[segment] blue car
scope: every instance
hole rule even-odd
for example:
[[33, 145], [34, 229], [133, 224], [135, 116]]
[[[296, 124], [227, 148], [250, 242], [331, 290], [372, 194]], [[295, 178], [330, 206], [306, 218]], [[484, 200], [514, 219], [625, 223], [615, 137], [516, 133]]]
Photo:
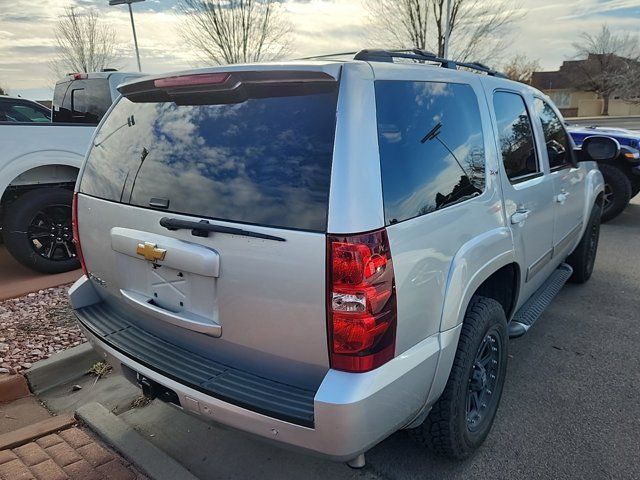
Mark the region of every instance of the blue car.
[[585, 138], [596, 135], [608, 136], [617, 140], [621, 147], [621, 153], [615, 160], [604, 162], [598, 162], [605, 181], [605, 193], [602, 223], [610, 220], [619, 215], [626, 207], [631, 199], [640, 192], [640, 131], [634, 131], [625, 129], [593, 126], [586, 126], [568, 125], [568, 130], [577, 146], [580, 146]]

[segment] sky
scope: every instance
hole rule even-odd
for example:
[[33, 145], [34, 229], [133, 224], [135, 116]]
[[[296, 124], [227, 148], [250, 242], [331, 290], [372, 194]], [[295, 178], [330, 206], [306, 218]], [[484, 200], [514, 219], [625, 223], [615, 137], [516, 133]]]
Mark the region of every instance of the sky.
[[[126, 6], [108, 7], [108, 0], [0, 0], [0, 86], [8, 89], [11, 93], [38, 100], [50, 100], [56, 79], [49, 66], [55, 52], [54, 34], [56, 23], [62, 14], [65, 6], [95, 7], [100, 10], [101, 18], [115, 28], [121, 53], [115, 67], [124, 71], [133, 71], [136, 67], [129, 16]], [[544, 70], [556, 70], [563, 61], [574, 56], [573, 44], [582, 32], [596, 32], [604, 22], [614, 31], [640, 34], [640, 0], [519, 0], [519, 7], [527, 15], [508, 32], [508, 49], [496, 57], [505, 59], [516, 54], [524, 54], [539, 61]], [[371, 45], [371, 32], [364, 0], [282, 0], [282, 7], [292, 26], [293, 37], [291, 58], [327, 53], [357, 50]], [[182, 43], [178, 31], [180, 17], [176, 10], [177, 0], [148, 0], [133, 5], [143, 71], [153, 73], [182, 70], [202, 65]]]

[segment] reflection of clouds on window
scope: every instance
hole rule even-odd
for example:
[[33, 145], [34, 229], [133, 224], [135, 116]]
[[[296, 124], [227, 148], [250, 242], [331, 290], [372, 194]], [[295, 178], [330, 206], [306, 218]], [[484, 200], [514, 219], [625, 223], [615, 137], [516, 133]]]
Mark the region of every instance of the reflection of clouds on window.
[[383, 137], [383, 139], [391, 143], [395, 143], [402, 140], [402, 134], [399, 129], [397, 125], [393, 124], [378, 124], [379, 135]]
[[438, 101], [437, 97], [448, 96], [452, 95], [452, 91], [449, 87], [449, 84], [441, 82], [414, 82], [412, 87], [415, 93], [415, 101], [417, 105], [431, 107]]
[[[135, 115], [135, 127], [128, 127], [113, 135], [117, 140], [91, 153], [87, 176], [82, 181], [82, 191], [106, 198], [117, 199], [131, 175], [136, 177], [130, 203], [146, 207], [151, 197], [170, 198], [170, 209], [174, 211], [243, 222], [317, 230], [325, 229], [331, 159], [335, 124], [336, 96], [331, 93], [305, 96], [257, 99], [231, 105], [177, 106], [171, 103], [145, 104], [122, 100], [101, 131], [100, 136], [107, 135], [131, 114]], [[150, 152], [141, 164], [141, 149], [145, 148]]]

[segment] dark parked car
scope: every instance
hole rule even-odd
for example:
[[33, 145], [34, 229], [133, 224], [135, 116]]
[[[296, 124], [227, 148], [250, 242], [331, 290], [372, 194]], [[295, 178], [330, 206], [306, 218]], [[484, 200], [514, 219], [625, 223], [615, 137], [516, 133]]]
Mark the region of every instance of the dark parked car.
[[617, 128], [608, 128], [595, 126], [583, 127], [574, 125], [567, 128], [576, 144], [580, 146], [585, 138], [596, 135], [605, 135], [617, 140], [621, 147], [620, 155], [616, 159], [604, 162], [600, 161], [599, 166], [605, 181], [605, 194], [602, 221], [606, 222], [618, 216], [627, 206], [631, 198], [635, 197], [640, 191], [640, 131], [635, 131]]

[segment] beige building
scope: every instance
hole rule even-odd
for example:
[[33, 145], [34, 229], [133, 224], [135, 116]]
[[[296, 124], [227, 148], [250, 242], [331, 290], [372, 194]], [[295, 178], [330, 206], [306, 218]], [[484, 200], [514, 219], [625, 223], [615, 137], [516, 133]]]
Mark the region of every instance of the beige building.
[[[598, 116], [602, 114], [604, 101], [596, 93], [580, 90], [576, 85], [572, 72], [575, 72], [578, 63], [585, 60], [577, 60], [573, 61], [564, 61], [559, 71], [534, 72], [532, 77], [531, 84], [548, 95], [558, 107], [565, 117], [583, 117]], [[609, 110], [609, 115], [615, 116], [640, 115], [640, 104], [627, 102], [613, 95], [610, 99]]]

